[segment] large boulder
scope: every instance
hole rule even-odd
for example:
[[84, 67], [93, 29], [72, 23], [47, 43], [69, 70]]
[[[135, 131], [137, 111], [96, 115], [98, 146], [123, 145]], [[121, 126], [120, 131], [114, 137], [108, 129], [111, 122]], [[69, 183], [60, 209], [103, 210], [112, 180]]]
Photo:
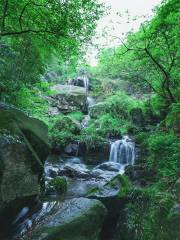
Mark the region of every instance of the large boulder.
[[119, 214], [118, 210], [124, 200], [125, 198], [126, 200], [126, 193], [129, 189], [131, 185], [127, 177], [123, 175], [118, 174], [105, 184], [102, 186], [98, 188], [95, 188], [91, 190], [87, 193], [87, 197], [89, 198], [96, 199], [100, 200], [106, 207], [108, 210], [109, 215], [112, 217], [117, 215], [118, 214]]
[[108, 182], [102, 186], [97, 188], [95, 188], [88, 192], [87, 197], [91, 199], [95, 199], [99, 200], [104, 204], [107, 209], [107, 217], [104, 223], [102, 234], [102, 239], [112, 239], [116, 226], [119, 217], [121, 217], [121, 212], [128, 200], [127, 194], [131, 186], [129, 181], [127, 177], [122, 175], [118, 174]]
[[45, 218], [32, 232], [27, 235], [29, 235], [27, 239], [38, 240], [57, 240], [61, 239], [66, 240], [98, 240], [106, 214], [106, 209], [100, 201], [96, 200], [92, 200], [85, 198], [73, 198], [75, 199], [67, 200], [61, 204], [48, 215]]
[[0, 214], [9, 207], [15, 208], [21, 207], [22, 202], [26, 199], [34, 197], [41, 194], [42, 187], [43, 183], [42, 179], [43, 173], [44, 167], [43, 169], [44, 162], [49, 152], [48, 139], [48, 134], [47, 126], [42, 122], [40, 120], [29, 117], [21, 111], [14, 108], [6, 105], [0, 104]]
[[52, 89], [54, 92], [54, 94], [50, 95], [48, 98], [49, 102], [51, 106], [50, 112], [50, 115], [55, 115], [59, 113], [57, 112], [66, 113], [67, 113], [75, 111], [81, 111], [85, 113], [88, 111], [87, 94], [84, 88], [79, 87], [75, 86], [61, 85], [60, 84], [52, 87]]

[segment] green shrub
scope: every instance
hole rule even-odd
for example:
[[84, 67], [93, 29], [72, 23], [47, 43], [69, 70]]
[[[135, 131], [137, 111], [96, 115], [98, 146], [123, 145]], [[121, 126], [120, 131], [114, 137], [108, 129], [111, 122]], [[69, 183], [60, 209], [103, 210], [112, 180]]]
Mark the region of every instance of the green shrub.
[[82, 121], [84, 117], [84, 114], [81, 112], [79, 111], [75, 111], [77, 112], [72, 112], [68, 114], [69, 117], [77, 121]]
[[165, 125], [167, 131], [170, 131], [176, 135], [179, 136], [180, 134], [179, 126], [180, 122], [180, 103], [175, 103], [171, 105], [171, 109], [169, 113], [165, 119], [164, 121]]
[[163, 183], [163, 179], [164, 181], [165, 179], [166, 183], [177, 180], [176, 179], [178, 174], [180, 154], [180, 141], [174, 135], [169, 133], [157, 132], [150, 136], [147, 141], [148, 150], [149, 154], [148, 161], [149, 166], [150, 166], [158, 170], [159, 174], [159, 177], [163, 177], [164, 178], [160, 181]]
[[66, 192], [67, 190], [67, 182], [65, 177], [60, 177], [58, 176], [51, 180], [49, 184], [54, 187], [57, 192], [57, 193], [62, 194]]
[[[160, 192], [155, 188], [148, 189], [134, 189], [129, 197], [130, 197], [130, 203], [126, 206], [125, 210], [126, 214], [126, 219], [127, 235], [132, 236], [134, 240], [163, 240], [178, 239], [178, 235], [177, 231], [175, 232], [173, 228], [170, 224], [169, 218], [169, 214], [174, 203], [173, 196], [165, 192]], [[124, 238], [127, 239], [129, 238]]]
[[56, 122], [49, 132], [50, 138], [51, 143], [53, 148], [62, 148], [66, 146], [69, 142], [72, 142], [77, 139], [77, 137], [80, 133], [80, 129], [77, 122], [71, 118], [67, 116], [61, 116]]
[[101, 136], [99, 134], [97, 130], [94, 125], [94, 124], [91, 123], [88, 127], [83, 129], [80, 136], [79, 137], [80, 141], [86, 144], [86, 145], [88, 149], [92, 149], [100, 147], [104, 142], [107, 142], [107, 140]]
[[123, 92], [121, 91], [117, 92], [115, 92], [117, 93], [107, 98], [105, 101], [107, 104], [109, 108], [115, 115], [119, 115], [121, 116], [124, 112], [125, 117], [127, 113], [128, 113], [134, 108], [141, 107], [139, 108], [143, 107], [143, 105], [142, 101], [135, 99], [134, 99]]

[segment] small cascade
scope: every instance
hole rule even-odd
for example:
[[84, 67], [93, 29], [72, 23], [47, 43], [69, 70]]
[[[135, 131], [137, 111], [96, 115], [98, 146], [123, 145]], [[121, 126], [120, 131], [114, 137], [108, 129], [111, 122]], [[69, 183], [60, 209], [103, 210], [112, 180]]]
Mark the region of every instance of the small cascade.
[[45, 216], [53, 210], [58, 204], [58, 202], [49, 201], [51, 202], [46, 202], [42, 204], [37, 205], [34, 209], [32, 207], [32, 209], [25, 207], [22, 209], [18, 215], [13, 223], [12, 222], [11, 231], [13, 228], [14, 233], [15, 234], [13, 234], [15, 238], [12, 239], [23, 239], [23, 235], [40, 221], [42, 221]]
[[96, 104], [96, 100], [93, 98], [89, 96], [87, 97], [88, 107], [90, 107]]
[[133, 165], [135, 160], [135, 147], [134, 143], [128, 136], [124, 136], [121, 140], [118, 140], [112, 143], [111, 145], [111, 149], [109, 161], [119, 163], [124, 166], [129, 165]]
[[85, 116], [81, 124], [82, 128], [86, 128], [88, 125], [90, 120], [90, 116], [89, 115], [85, 115]]
[[23, 219], [24, 216], [28, 213], [29, 209], [29, 207], [26, 207], [22, 208], [22, 209], [16, 217], [16, 218], [13, 223], [14, 224], [16, 224], [19, 220]]
[[84, 87], [86, 91], [87, 93], [89, 89], [89, 80], [87, 76], [83, 76], [83, 79]]

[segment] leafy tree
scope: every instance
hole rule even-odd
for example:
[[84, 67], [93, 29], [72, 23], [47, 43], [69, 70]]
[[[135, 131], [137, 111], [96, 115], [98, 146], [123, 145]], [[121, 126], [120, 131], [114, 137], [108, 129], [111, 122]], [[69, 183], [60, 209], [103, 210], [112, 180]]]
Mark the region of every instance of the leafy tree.
[[[102, 5], [98, 4], [98, 1], [74, 0], [65, 1], [49, 0], [24, 0], [20, 1], [4, 0], [0, 0], [0, 46], [1, 50], [0, 55], [0, 78], [1, 100], [15, 103], [16, 94], [20, 89], [24, 85], [30, 86], [36, 82], [40, 81], [42, 76], [48, 71], [48, 68], [54, 70], [56, 67], [56, 72], [60, 75], [66, 75], [66, 71], [70, 66], [73, 72], [81, 54], [82, 48], [91, 38], [95, 29], [96, 23], [103, 11]], [[55, 63], [55, 67], [51, 68], [53, 59], [56, 59]]]
[[122, 44], [116, 49], [110, 49], [102, 52], [100, 56], [100, 64], [101, 72], [103, 72], [110, 75], [110, 77], [121, 78], [127, 80], [134, 85], [149, 89], [156, 93], [164, 99], [167, 105], [177, 101], [179, 97], [179, 90], [178, 72], [180, 67], [179, 62], [180, 53], [179, 48], [180, 31], [179, 30], [180, 19], [179, 10], [179, 1], [175, 0], [169, 0], [167, 1], [163, 1], [162, 5], [157, 9], [155, 17], [151, 20], [144, 23], [138, 32], [134, 33], [130, 33], [125, 41], [120, 39]]

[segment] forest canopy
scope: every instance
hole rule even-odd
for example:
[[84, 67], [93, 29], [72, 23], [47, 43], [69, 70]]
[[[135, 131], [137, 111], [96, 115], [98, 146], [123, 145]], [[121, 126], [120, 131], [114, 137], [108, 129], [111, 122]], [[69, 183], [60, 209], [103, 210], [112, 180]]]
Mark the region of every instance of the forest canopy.
[[121, 41], [121, 45], [114, 49], [103, 49], [100, 53], [100, 62], [97, 68], [99, 72], [99, 75], [108, 76], [111, 78], [116, 78], [125, 79], [131, 83], [135, 87], [141, 87], [144, 89], [150, 89], [165, 101], [167, 105], [177, 101], [180, 97], [179, 94], [179, 90], [180, 51], [179, 46], [180, 42], [180, 30], [179, 26], [180, 24], [179, 1], [175, 0], [164, 1], [156, 11], [155, 16], [152, 20], [147, 21], [142, 24], [138, 32], [130, 32], [125, 40], [119, 39]]
[[89, 42], [94, 33], [97, 22], [103, 12], [103, 6], [96, 1], [72, 0], [68, 1], [46, 0], [33, 1], [29, 0], [18, 1], [4, 0], [0, 2], [0, 46], [1, 50], [0, 55], [1, 59], [0, 68], [1, 73], [0, 78], [1, 100], [6, 98], [10, 100], [13, 93], [19, 91], [24, 85], [33, 84], [40, 81], [41, 76], [45, 73], [52, 58], [56, 60], [56, 64], [60, 69], [63, 65], [75, 67], [82, 51], [82, 43], [84, 45]]

